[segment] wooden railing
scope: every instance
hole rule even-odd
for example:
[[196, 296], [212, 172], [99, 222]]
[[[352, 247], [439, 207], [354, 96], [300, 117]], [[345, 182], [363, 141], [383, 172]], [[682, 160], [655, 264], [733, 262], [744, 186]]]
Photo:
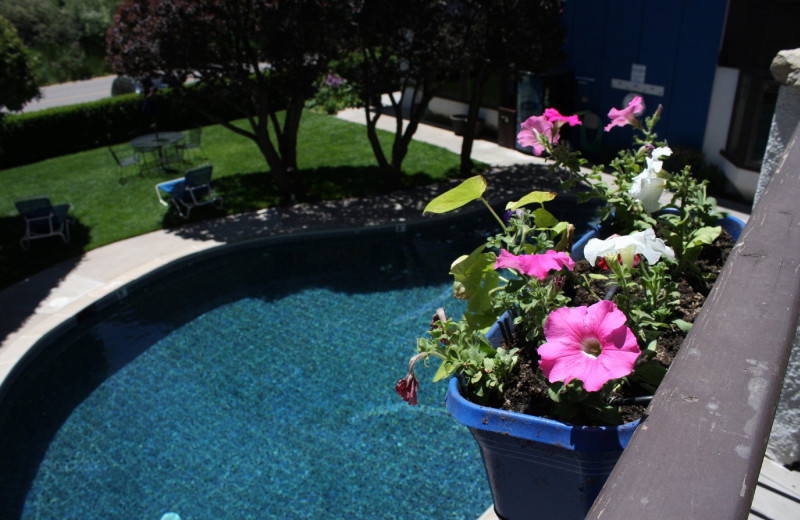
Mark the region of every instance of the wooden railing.
[[648, 415], [634, 435], [586, 519], [743, 519], [748, 517], [797, 326], [800, 301], [800, 125], [789, 142], [783, 160], [753, 210], [745, 228], [709, 298], [649, 408]]

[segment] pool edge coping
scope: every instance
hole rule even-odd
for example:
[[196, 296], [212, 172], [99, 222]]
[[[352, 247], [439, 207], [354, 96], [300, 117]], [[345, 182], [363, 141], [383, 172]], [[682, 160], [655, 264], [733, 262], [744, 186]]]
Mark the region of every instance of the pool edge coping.
[[[433, 225], [441, 225], [474, 214], [485, 212], [485, 208], [479, 207], [461, 209], [451, 214], [405, 220], [396, 220], [363, 227], [339, 227], [311, 229], [295, 232], [243, 238], [229, 241], [187, 239], [180, 236], [180, 230], [160, 230], [121, 241], [88, 252], [80, 257], [80, 261], [66, 274], [19, 327], [0, 341], [0, 401], [13, 381], [14, 374], [25, 369], [27, 359], [31, 358], [52, 339], [77, 326], [85, 318], [124, 298], [151, 280], [184, 263], [194, 261], [204, 257], [223, 254], [223, 250], [232, 250], [276, 243], [289, 243], [323, 237], [345, 237], [369, 234], [408, 233]], [[143, 265], [115, 270], [107, 276], [91, 276], [83, 271], [89, 270], [96, 256], [114, 256], [112, 249], [143, 248], [154, 238], [164, 247], [168, 247]], [[60, 295], [71, 290], [72, 283], [89, 287], [52, 312], [47, 312], [47, 303], [68, 297]], [[23, 290], [36, 276], [0, 290], [0, 303], [13, 299], [6, 296], [12, 291]], [[216, 220], [236, 219], [236, 215]], [[54, 271], [62, 266], [53, 266]]]

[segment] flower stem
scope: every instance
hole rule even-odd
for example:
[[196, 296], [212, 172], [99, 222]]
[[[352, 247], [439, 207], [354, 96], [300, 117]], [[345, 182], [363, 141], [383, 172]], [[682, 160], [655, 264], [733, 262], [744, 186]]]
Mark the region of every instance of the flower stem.
[[501, 227], [504, 231], [506, 230], [506, 226], [502, 219], [501, 219], [493, 209], [485, 198], [481, 197], [480, 198], [480, 199], [500, 225]]

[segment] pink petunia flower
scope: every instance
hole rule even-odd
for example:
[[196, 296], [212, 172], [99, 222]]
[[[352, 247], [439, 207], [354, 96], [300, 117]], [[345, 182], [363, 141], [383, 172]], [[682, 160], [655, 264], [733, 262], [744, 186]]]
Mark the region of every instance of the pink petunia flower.
[[548, 120], [556, 125], [556, 130], [565, 123], [571, 125], [569, 126], [581, 125], [581, 121], [577, 115], [565, 116], [559, 113], [557, 109], [551, 108], [546, 108], [543, 114]]
[[562, 125], [567, 124], [571, 126], [580, 125], [581, 123], [577, 115], [569, 116], [565, 116], [561, 114], [555, 108], [546, 108], [541, 116], [531, 116], [521, 124], [521, 130], [517, 137], [519, 145], [524, 147], [531, 146], [535, 155], [540, 156], [545, 150], [548, 144], [553, 145], [557, 144], [559, 140], [559, 132]]
[[586, 391], [598, 391], [607, 381], [625, 376], [631, 373], [635, 362], [641, 352], [633, 333], [626, 325], [626, 316], [612, 301], [603, 300], [588, 307], [584, 306], [575, 308], [563, 307], [552, 312], [546, 320], [544, 330], [546, 342], [538, 348], [541, 369], [550, 382], [562, 381], [566, 384], [575, 379], [581, 380]]
[[551, 270], [560, 271], [565, 265], [569, 270], [573, 270], [575, 264], [571, 257], [563, 252], [557, 252], [553, 250], [548, 250], [545, 254], [531, 255], [514, 255], [502, 248], [494, 266], [495, 269], [510, 268], [528, 275], [534, 276], [541, 280], [547, 277]]
[[539, 156], [545, 151], [545, 143], [548, 142], [554, 145], [557, 141], [557, 133], [554, 141], [553, 132], [553, 123], [546, 118], [543, 114], [542, 116], [532, 116], [525, 120], [521, 125], [521, 129], [517, 137], [518, 144], [523, 147], [532, 146], [534, 155]]
[[613, 120], [603, 129], [607, 132], [615, 126], [625, 126], [626, 124], [637, 125], [636, 115], [641, 113], [644, 109], [642, 97], [636, 95], [629, 103], [627, 107], [621, 110], [612, 107], [607, 116]]

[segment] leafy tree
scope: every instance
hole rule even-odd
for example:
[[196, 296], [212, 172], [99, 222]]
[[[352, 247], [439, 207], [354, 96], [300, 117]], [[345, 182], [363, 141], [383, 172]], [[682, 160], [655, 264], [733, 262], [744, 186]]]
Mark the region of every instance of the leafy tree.
[[[350, 2], [353, 20], [350, 42], [352, 53], [342, 69], [343, 75], [356, 81], [360, 88], [363, 101], [369, 141], [381, 169], [390, 185], [400, 184], [402, 164], [413, 136], [432, 98], [459, 67], [464, 31], [453, 5], [459, 3], [436, 0], [355, 0]], [[407, 116], [405, 122], [402, 117], [397, 117], [391, 151], [387, 155], [379, 141], [376, 128], [382, 113], [383, 99], [388, 99], [394, 114]], [[411, 106], [406, 114], [402, 114], [404, 106]]]
[[24, 104], [32, 99], [38, 98], [40, 94], [31, 70], [31, 60], [27, 49], [19, 38], [15, 29], [11, 23], [4, 18], [0, 16], [0, 108], [15, 111], [21, 109]]
[[120, 6], [107, 36], [107, 53], [114, 72], [141, 77], [158, 70], [178, 79], [178, 86], [187, 78], [194, 78], [206, 86], [228, 113], [231, 108], [247, 120], [247, 127], [234, 125], [222, 116], [215, 106], [203, 105], [195, 108], [230, 130], [253, 140], [265, 158], [282, 194], [288, 198], [301, 191], [297, 170], [296, 143], [301, 114], [306, 100], [315, 93], [315, 82], [327, 68], [330, 60], [338, 50], [338, 31], [344, 29], [342, 2], [323, 0], [168, 0], [157, 2], [149, 0], [125, 0]]
[[104, 38], [117, 2], [113, 0], [3, 0], [0, 4], [0, 14], [6, 17], [17, 29], [21, 38], [30, 49], [37, 62], [34, 73], [41, 83], [49, 83], [90, 77], [107, 71], [104, 61], [105, 51]]
[[563, 10], [563, 0], [463, 0], [458, 2], [463, 10], [461, 18], [468, 25], [463, 50], [467, 70], [471, 72], [471, 87], [467, 123], [462, 143], [460, 170], [463, 176], [469, 174], [472, 167], [471, 157], [475, 126], [487, 82], [494, 73], [507, 74], [514, 71], [542, 73], [564, 61], [566, 56], [563, 50], [565, 31], [560, 20]]

